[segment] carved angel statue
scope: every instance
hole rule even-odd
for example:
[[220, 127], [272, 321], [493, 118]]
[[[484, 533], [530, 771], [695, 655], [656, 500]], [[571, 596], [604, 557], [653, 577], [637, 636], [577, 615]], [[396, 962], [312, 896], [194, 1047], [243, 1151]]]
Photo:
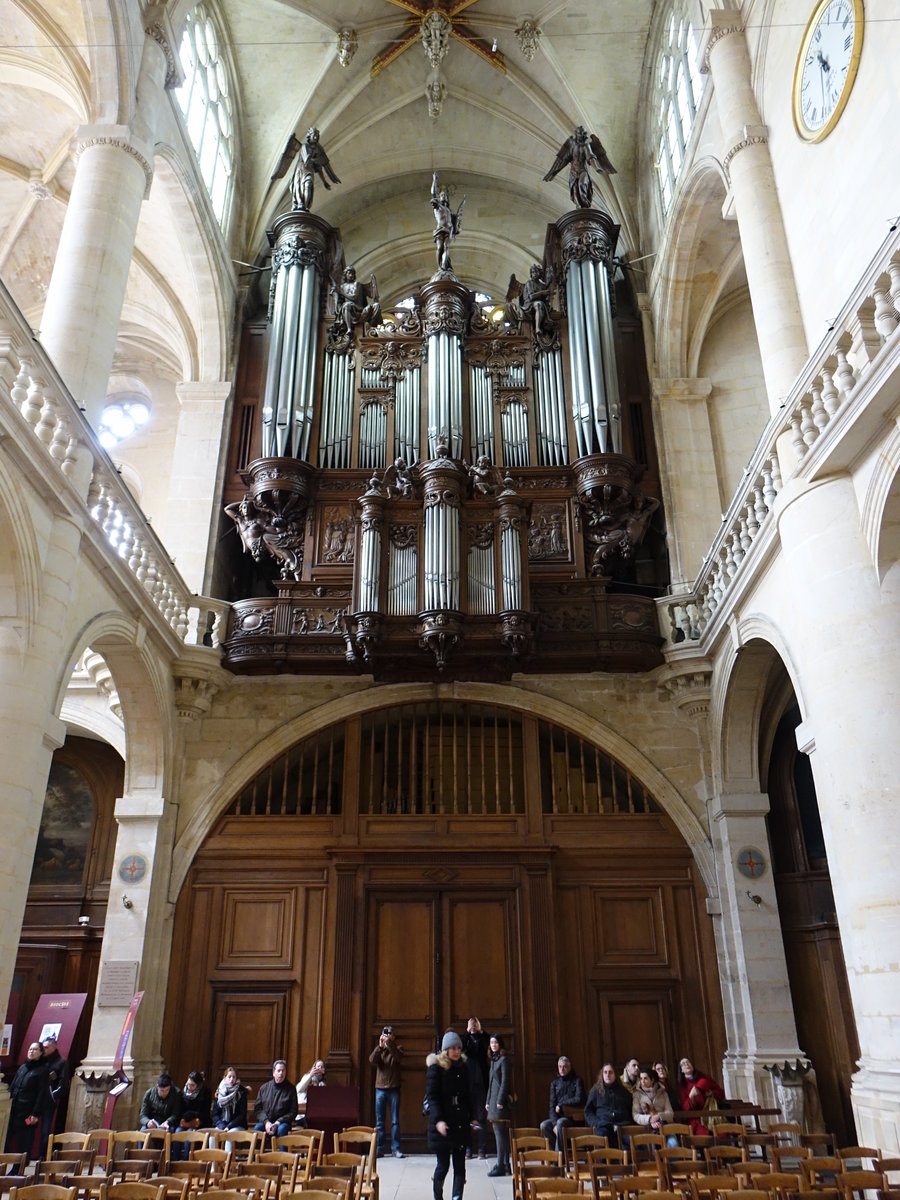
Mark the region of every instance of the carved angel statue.
[[540, 264], [535, 263], [530, 268], [528, 280], [522, 285], [513, 273], [510, 278], [504, 310], [505, 319], [511, 324], [519, 325], [526, 320], [533, 324], [537, 341], [542, 342], [544, 335], [552, 336], [555, 332], [555, 325], [551, 317], [551, 290], [553, 279], [553, 270], [548, 267], [545, 274]]
[[377, 326], [381, 321], [381, 312], [376, 277], [372, 273], [368, 285], [359, 281], [354, 266], [347, 266], [341, 279], [334, 279], [336, 318], [343, 323], [348, 335], [352, 335], [356, 325]]
[[500, 489], [502, 481], [499, 469], [493, 465], [487, 455], [480, 455], [472, 465], [467, 467], [467, 472], [472, 482], [473, 496], [494, 496]]
[[550, 171], [543, 177], [545, 182], [552, 180], [565, 166], [569, 164], [569, 190], [573, 205], [580, 208], [591, 208], [593, 188], [589, 167], [606, 174], [616, 173], [599, 139], [593, 134], [589, 135], [583, 126], [578, 126], [572, 135], [560, 147]]
[[436, 245], [438, 271], [452, 271], [449, 250], [450, 242], [459, 234], [461, 227], [461, 213], [467, 198], [465, 194], [455, 213], [451, 209], [447, 189], [439, 189], [437, 172], [434, 172], [431, 193], [431, 203], [434, 210], [436, 226], [433, 236]]
[[302, 144], [293, 134], [289, 140], [277, 168], [272, 177], [272, 181], [283, 177], [295, 155], [300, 154], [291, 180], [292, 211], [311, 211], [315, 177], [317, 173], [325, 189], [330, 191], [330, 183], [341, 183], [332, 168], [326, 152], [320, 143], [318, 129], [310, 127]]
[[382, 478], [382, 487], [385, 488], [389, 497], [410, 498], [414, 495], [414, 481], [405, 459], [398, 457], [386, 470]]

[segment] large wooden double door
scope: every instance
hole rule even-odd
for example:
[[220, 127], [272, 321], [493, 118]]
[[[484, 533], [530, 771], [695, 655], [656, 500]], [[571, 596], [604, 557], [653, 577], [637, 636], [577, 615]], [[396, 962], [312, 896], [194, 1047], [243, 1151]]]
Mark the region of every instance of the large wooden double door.
[[[367, 892], [367, 928], [365, 1028], [371, 1052], [385, 1024], [393, 1026], [398, 1043], [404, 1047], [401, 1122], [405, 1143], [416, 1149], [424, 1134], [422, 1107], [426, 1059], [449, 1026], [463, 1031], [470, 1016], [477, 1016], [490, 1031], [501, 1033], [511, 1049], [521, 1025], [521, 995], [518, 950], [520, 939], [516, 890], [509, 888], [490, 889], [462, 877], [451, 887], [403, 890], [374, 888]], [[369, 1065], [371, 1092], [374, 1088], [374, 1069]]]

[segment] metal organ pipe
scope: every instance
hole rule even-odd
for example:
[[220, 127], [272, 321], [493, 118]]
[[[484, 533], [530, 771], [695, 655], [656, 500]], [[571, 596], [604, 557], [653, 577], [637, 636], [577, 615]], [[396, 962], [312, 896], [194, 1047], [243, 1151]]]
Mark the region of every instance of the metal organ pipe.
[[579, 457], [589, 454], [591, 450], [590, 423], [590, 405], [585, 386], [587, 365], [583, 325], [583, 300], [580, 273], [576, 262], [569, 265], [566, 283], [567, 291], [572, 389], [572, 414], [577, 436]]
[[600, 334], [602, 349], [607, 408], [610, 423], [611, 439], [611, 449], [617, 453], [621, 451], [621, 413], [614, 340], [611, 295], [613, 280], [605, 263], [595, 262], [595, 284], [598, 301]]
[[582, 294], [584, 301], [585, 342], [587, 347], [589, 371], [586, 390], [590, 396], [594, 425], [600, 452], [606, 453], [608, 438], [608, 418], [604, 364], [600, 341], [601, 334], [594, 263], [588, 258], [577, 265], [582, 278]]

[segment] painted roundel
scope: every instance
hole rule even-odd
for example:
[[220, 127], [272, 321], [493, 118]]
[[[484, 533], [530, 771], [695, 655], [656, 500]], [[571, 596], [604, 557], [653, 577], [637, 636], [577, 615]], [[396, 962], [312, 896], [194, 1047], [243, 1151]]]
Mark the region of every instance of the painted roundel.
[[751, 879], [758, 879], [765, 873], [767, 866], [767, 861], [762, 851], [755, 847], [745, 847], [739, 851], [736, 860], [737, 869], [745, 877]]
[[119, 878], [125, 883], [134, 885], [142, 881], [147, 873], [147, 860], [141, 855], [132, 853], [121, 860], [118, 870]]

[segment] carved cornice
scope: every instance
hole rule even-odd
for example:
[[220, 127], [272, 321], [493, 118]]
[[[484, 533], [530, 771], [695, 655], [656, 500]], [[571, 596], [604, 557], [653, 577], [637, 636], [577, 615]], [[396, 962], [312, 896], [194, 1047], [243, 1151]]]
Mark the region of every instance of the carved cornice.
[[663, 697], [673, 702], [678, 709], [693, 719], [708, 717], [710, 708], [712, 673], [711, 668], [701, 668], [674, 675], [663, 681], [660, 687]]
[[736, 34], [742, 34], [745, 28], [739, 12], [728, 9], [711, 11], [708, 16], [708, 22], [703, 31], [699, 49], [699, 56], [701, 73], [710, 73], [710, 54], [715, 45], [724, 38]]
[[145, 33], [160, 46], [166, 61], [165, 89], [170, 90], [181, 85], [184, 80], [184, 74], [176, 51], [177, 43], [169, 16], [164, 5], [154, 5], [145, 13]]
[[148, 197], [154, 174], [152, 163], [124, 134], [85, 133], [79, 136], [75, 146], [74, 156], [77, 162], [84, 153], [93, 148], [104, 146], [112, 146], [133, 157], [139, 164], [144, 172], [145, 180], [144, 198]]
[[738, 153], [752, 145], [768, 144], [768, 127], [764, 125], [745, 125], [742, 138], [728, 150], [723, 159], [722, 166], [730, 183], [730, 163]]

